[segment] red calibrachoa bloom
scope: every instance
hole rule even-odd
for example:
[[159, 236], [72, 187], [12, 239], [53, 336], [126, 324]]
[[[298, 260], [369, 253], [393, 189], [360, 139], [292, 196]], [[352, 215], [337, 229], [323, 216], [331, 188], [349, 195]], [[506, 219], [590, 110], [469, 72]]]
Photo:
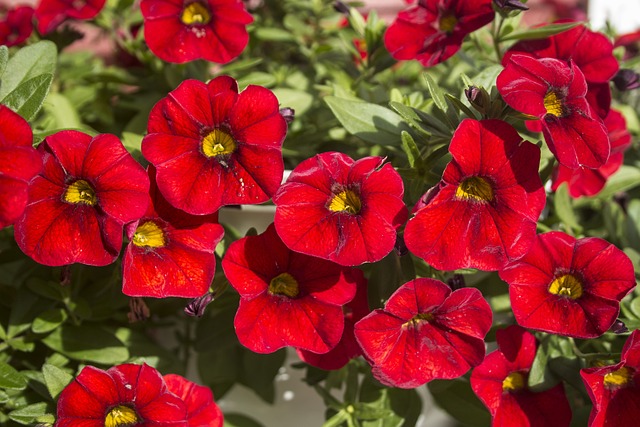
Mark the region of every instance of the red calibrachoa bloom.
[[568, 65], [562, 61], [550, 58], [538, 59], [522, 55], [512, 55], [497, 79], [497, 88], [507, 104], [516, 110], [541, 120], [543, 133], [548, 146], [559, 162], [569, 168], [576, 169], [580, 167], [597, 168], [605, 164], [610, 154], [610, 144], [606, 129], [600, 118], [593, 111], [585, 97], [588, 88], [581, 70], [572, 63]]
[[187, 380], [181, 376], [173, 374], [167, 374], [164, 378], [168, 391], [176, 395], [183, 400], [186, 406], [188, 427], [222, 427], [223, 423], [223, 414], [213, 399], [213, 394], [210, 388], [196, 384]]
[[571, 409], [562, 383], [542, 392], [534, 392], [527, 387], [528, 376], [536, 354], [537, 345], [535, 336], [518, 326], [511, 326], [496, 332], [498, 349], [486, 356], [483, 362], [473, 370], [470, 379], [472, 389], [489, 410], [493, 418], [492, 426], [517, 427], [568, 427], [571, 421]]
[[270, 90], [259, 86], [250, 85], [239, 94], [236, 81], [229, 76], [219, 76], [207, 84], [194, 80], [187, 80], [154, 106], [149, 117], [148, 134], [142, 141], [142, 153], [157, 169], [157, 186], [167, 201], [177, 208], [192, 214], [199, 215], [215, 213], [222, 205], [262, 203], [270, 199], [281, 184], [284, 168], [281, 149], [287, 128], [286, 122], [279, 112], [278, 100]]
[[473, 288], [464, 288], [452, 292], [446, 284], [433, 279], [419, 278], [402, 285], [389, 299], [383, 309], [378, 309], [355, 324], [355, 335], [364, 353], [365, 358], [371, 363], [374, 376], [385, 385], [404, 388], [415, 388], [435, 379], [452, 379], [460, 376], [482, 361], [485, 353], [484, 338], [493, 323], [491, 309], [478, 290]]
[[526, 256], [510, 264], [498, 274], [508, 284], [512, 309], [518, 323], [523, 327], [576, 338], [594, 338], [602, 335], [612, 326], [618, 316], [620, 300], [636, 286], [633, 266], [627, 255], [613, 245], [600, 238], [583, 238], [578, 240], [562, 232], [549, 232], [538, 236], [537, 241]]
[[319, 154], [300, 163], [291, 173], [286, 183], [281, 186], [273, 200], [276, 205], [275, 226], [284, 243], [292, 250], [336, 262], [341, 265], [352, 266], [380, 260], [393, 249], [396, 239], [396, 230], [406, 221], [407, 211], [403, 201], [403, 184], [400, 175], [380, 157], [367, 157], [356, 161], [338, 151]]
[[176, 427], [188, 427], [186, 406], [182, 399], [169, 391], [160, 373], [148, 365], [123, 364], [111, 368], [106, 371], [87, 365], [80, 373], [61, 393], [58, 400], [56, 427], [117, 427], [126, 426], [149, 427], [155, 426]]
[[138, 164], [114, 135], [102, 134], [95, 137], [76, 131], [61, 131], [46, 138], [37, 149], [43, 157], [44, 171], [32, 181], [29, 188], [29, 201], [24, 214], [15, 225], [15, 238], [23, 252], [41, 264], [55, 266], [77, 263], [100, 266], [112, 263], [119, 254], [122, 244], [123, 224], [140, 219], [148, 207], [149, 180], [143, 168]]
[[640, 330], [635, 330], [628, 338], [622, 350], [621, 361], [614, 365], [595, 367], [580, 370], [581, 375], [593, 404], [588, 427], [625, 427], [637, 424], [640, 398]]
[[540, 151], [535, 145], [522, 141], [516, 130], [506, 123], [498, 120], [488, 120], [480, 121], [464, 119], [454, 134], [449, 149], [453, 158], [446, 168], [441, 183], [426, 194], [427, 199], [418, 205], [425, 204], [406, 225], [404, 237], [408, 249], [434, 267], [441, 270], [453, 270], [461, 268], [476, 268], [488, 271], [501, 269], [509, 260], [523, 256], [531, 246], [535, 238], [537, 220], [545, 204], [545, 194], [538, 172]]
[[241, 0], [142, 0], [141, 9], [144, 19], [144, 33], [146, 42], [152, 52], [164, 61], [180, 63], [201, 59], [219, 63], [226, 63], [239, 56], [248, 43], [249, 37], [246, 28], [253, 20]]
[[423, 65], [427, 67], [432, 66], [444, 61], [453, 55], [459, 50], [466, 35], [493, 21], [495, 14], [491, 5], [491, 0], [420, 0], [416, 5], [400, 13], [394, 22], [390, 25], [385, 34], [384, 39], [385, 46], [393, 58], [401, 60], [417, 59]]
[[203, 296], [209, 288], [215, 272], [215, 248], [225, 234], [221, 225], [217, 224], [217, 215], [195, 216], [187, 214], [171, 206], [160, 194], [155, 184], [155, 170], [150, 166], [149, 175], [151, 181], [150, 202], [147, 211], [140, 220], [135, 221], [127, 226], [127, 234], [130, 242], [125, 251], [123, 262], [123, 293], [130, 296], [166, 297], [180, 297], [191, 298]]
[[28, 200], [28, 184], [42, 169], [42, 158], [32, 146], [33, 138], [32, 131], [28, 123], [19, 115], [4, 105], [0, 105], [0, 229], [12, 224], [23, 214]]
[[239, 342], [256, 353], [271, 353], [286, 345], [318, 353], [326, 353], [337, 345], [343, 333], [344, 321], [342, 306], [354, 298], [358, 276], [352, 270], [327, 261], [291, 251], [280, 240], [272, 224], [265, 232], [257, 236], [249, 236], [230, 244], [221, 265], [229, 282], [240, 293], [240, 303], [234, 323]]
[[68, 19], [87, 20], [94, 18], [101, 11], [105, 4], [106, 0], [40, 0], [35, 12], [35, 17], [38, 22], [38, 31], [42, 34], [47, 34], [51, 32]]
[[32, 21], [34, 13], [34, 9], [29, 6], [19, 6], [8, 10], [4, 19], [5, 20], [0, 21], [0, 45], [5, 45], [9, 47], [21, 44], [32, 34], [34, 26]]

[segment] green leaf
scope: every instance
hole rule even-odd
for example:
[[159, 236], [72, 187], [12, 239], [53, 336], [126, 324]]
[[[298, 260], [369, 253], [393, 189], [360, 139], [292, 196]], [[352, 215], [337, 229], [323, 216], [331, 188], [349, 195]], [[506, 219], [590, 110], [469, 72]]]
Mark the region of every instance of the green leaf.
[[640, 319], [640, 296], [635, 298], [630, 302], [629, 307], [634, 315], [639, 319]]
[[341, 410], [333, 416], [326, 421], [325, 422], [322, 426], [323, 427], [336, 427], [341, 426], [343, 422], [344, 422], [349, 418], [349, 414], [345, 411]]
[[286, 349], [282, 349], [267, 355], [259, 354], [249, 351], [243, 351], [243, 367], [241, 371], [241, 375], [240, 382], [250, 388], [261, 398], [268, 403], [274, 403], [275, 397], [274, 379], [286, 358]]
[[548, 368], [548, 364], [551, 338], [552, 337], [548, 336], [543, 339], [538, 347], [528, 378], [528, 386], [533, 389], [541, 391], [549, 388], [546, 384], [557, 383], [555, 379]]
[[423, 76], [427, 85], [429, 92], [435, 104], [441, 111], [446, 112], [447, 110], [447, 104], [445, 98], [444, 93], [441, 88], [429, 74], [426, 71]]
[[53, 350], [73, 359], [85, 362], [93, 362], [108, 365], [112, 365], [124, 362], [129, 358], [129, 352], [122, 342], [114, 336], [114, 334], [98, 327], [85, 324], [78, 326], [66, 324], [59, 328], [54, 330], [50, 335], [43, 339], [43, 343]]
[[462, 379], [454, 380], [435, 380], [428, 383], [428, 387], [436, 403], [449, 414], [462, 423], [471, 426], [485, 427], [491, 424], [491, 416], [485, 407], [480, 401], [472, 390], [468, 380]]
[[235, 413], [224, 413], [224, 427], [263, 427], [263, 425], [257, 421], [243, 414]]
[[402, 146], [407, 156], [410, 166], [418, 169], [422, 169], [422, 158], [419, 150], [414, 140], [410, 134], [406, 131], [402, 131], [401, 134]]
[[46, 74], [54, 75], [57, 58], [57, 49], [55, 44], [50, 41], [40, 41], [40, 42], [21, 48], [9, 61], [1, 77], [0, 94], [0, 99], [4, 99], [7, 95], [15, 90], [22, 83], [35, 77]]
[[522, 40], [540, 39], [561, 33], [582, 24], [581, 22], [571, 22], [573, 23], [554, 24], [550, 24], [540, 27], [529, 29], [525, 31], [515, 32], [509, 34], [502, 38], [501, 41]]
[[569, 192], [567, 183], [562, 183], [555, 193], [554, 202], [555, 212], [564, 224], [574, 230], [582, 230], [572, 205], [572, 201]]
[[21, 390], [26, 388], [27, 384], [26, 378], [15, 369], [11, 366], [4, 362], [0, 361], [0, 388], [9, 389]]
[[408, 427], [416, 425], [417, 421], [421, 414], [423, 405], [422, 400], [416, 389], [407, 389], [391, 388], [388, 392], [391, 409], [403, 420], [403, 426]]
[[284, 42], [295, 41], [295, 38], [291, 32], [279, 28], [259, 27], [254, 31], [253, 35], [258, 39], [264, 41], [280, 42]]
[[64, 388], [73, 380], [73, 376], [65, 371], [54, 365], [48, 364], [43, 364], [42, 370], [47, 388], [53, 400], [55, 401]]
[[7, 45], [2, 45], [4, 46], [0, 46], [0, 76], [2, 76], [5, 71], [9, 58], [9, 51]]
[[68, 98], [64, 94], [53, 92], [48, 94], [47, 98], [43, 103], [43, 108], [47, 115], [52, 117], [55, 123], [55, 129], [76, 129], [81, 128], [82, 124], [80, 118], [76, 109]]
[[281, 107], [286, 107], [293, 108], [296, 116], [302, 115], [312, 106], [314, 99], [312, 95], [305, 91], [286, 88], [275, 88], [273, 91], [277, 98]]
[[578, 199], [574, 205], [578, 207], [591, 203], [593, 198], [605, 200], [606, 199], [610, 199], [616, 192], [626, 191], [639, 185], [640, 185], [640, 170], [634, 166], [623, 165], [616, 173], [609, 178], [603, 190], [592, 198], [585, 197]]
[[29, 121], [34, 118], [42, 106], [43, 102], [47, 95], [53, 79], [53, 74], [44, 74], [22, 82], [14, 91], [12, 91], [0, 102], [16, 112]]
[[47, 404], [43, 402], [32, 404], [13, 411], [8, 414], [9, 418], [16, 422], [24, 425], [28, 425], [34, 423], [38, 417], [44, 416], [46, 414]]
[[420, 116], [415, 112], [413, 108], [405, 105], [399, 102], [391, 101], [388, 105], [394, 110], [413, 128], [419, 131], [423, 136], [429, 137], [430, 133], [422, 126]]
[[34, 320], [31, 326], [32, 331], [35, 333], [46, 333], [51, 331], [56, 328], [66, 320], [68, 316], [65, 310], [61, 308], [48, 310], [43, 313], [36, 318]]

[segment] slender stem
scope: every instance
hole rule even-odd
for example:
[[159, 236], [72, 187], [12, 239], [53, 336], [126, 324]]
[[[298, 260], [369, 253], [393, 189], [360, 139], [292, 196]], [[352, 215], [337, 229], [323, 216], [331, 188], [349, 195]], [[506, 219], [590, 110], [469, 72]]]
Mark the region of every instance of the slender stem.
[[191, 317], [187, 316], [184, 316], [184, 334], [183, 343], [184, 361], [183, 359], [184, 367], [184, 371], [187, 375], [190, 360], [191, 352], [191, 345], [192, 341], [191, 334], [192, 329], [191, 324]]
[[502, 63], [502, 54], [500, 46], [500, 35], [504, 21], [504, 20], [499, 14], [496, 18], [498, 23], [496, 29], [495, 20], [493, 26], [494, 30], [492, 36], [494, 49], [496, 53], [497, 57], [498, 63]]

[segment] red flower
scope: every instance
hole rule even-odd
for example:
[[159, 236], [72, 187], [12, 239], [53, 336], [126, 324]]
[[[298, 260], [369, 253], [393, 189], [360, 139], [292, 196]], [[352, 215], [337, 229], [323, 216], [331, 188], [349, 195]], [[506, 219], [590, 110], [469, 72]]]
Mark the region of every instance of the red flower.
[[393, 249], [396, 239], [396, 231], [406, 220], [407, 212], [403, 200], [403, 183], [398, 173], [380, 157], [368, 157], [355, 161], [343, 153], [331, 152], [320, 154], [299, 164], [291, 173], [286, 183], [281, 186], [273, 200], [276, 205], [275, 226], [284, 243], [292, 250], [336, 262], [341, 265], [356, 265], [380, 260]]
[[29, 188], [29, 201], [24, 214], [15, 225], [15, 238], [22, 251], [39, 263], [51, 266], [59, 266], [78, 262], [90, 265], [107, 265], [115, 260], [121, 248], [123, 225], [141, 217], [147, 208], [149, 183], [146, 173], [127, 151], [117, 137], [106, 133], [93, 137], [77, 131], [61, 131], [46, 138], [37, 149], [43, 157], [44, 171], [32, 181]]
[[236, 81], [227, 75], [212, 80], [207, 84], [194, 80], [187, 80], [154, 106], [150, 115], [147, 134], [142, 143], [142, 154], [156, 167], [158, 188], [167, 201], [179, 209], [195, 215], [210, 214], [217, 211], [222, 205], [237, 204], [253, 204], [268, 201], [281, 184], [284, 169], [281, 148], [287, 128], [284, 118], [280, 115], [278, 101], [273, 93], [266, 88], [250, 85], [239, 94]]
[[248, 43], [249, 38], [246, 28], [253, 20], [241, 0], [142, 0], [141, 8], [144, 19], [144, 33], [146, 42], [152, 52], [161, 59], [169, 62], [180, 63], [201, 59], [219, 63], [226, 63], [239, 56]]
[[38, 22], [38, 31], [42, 34], [47, 34], [55, 29], [67, 19], [86, 20], [92, 19], [101, 11], [105, 4], [106, 0], [41, 0], [36, 8], [35, 13], [35, 17]]
[[612, 154], [606, 164], [597, 169], [589, 169], [585, 168], [571, 169], [559, 164], [554, 173], [552, 180], [552, 190], [555, 192], [562, 182], [567, 182], [569, 187], [569, 193], [572, 197], [577, 198], [583, 196], [591, 196], [600, 192], [605, 185], [608, 177], [614, 174], [623, 164], [624, 156], [623, 152], [631, 145], [631, 136], [627, 130], [625, 119], [620, 113], [611, 109], [608, 115], [603, 122], [607, 128], [610, 141]]
[[385, 34], [384, 39], [385, 46], [393, 58], [401, 60], [417, 59], [422, 64], [427, 67], [432, 66], [444, 61], [456, 53], [460, 48], [465, 36], [492, 21], [495, 14], [491, 5], [491, 0], [420, 0], [418, 4], [400, 13], [394, 22], [390, 25]]
[[537, 241], [527, 255], [509, 265], [498, 274], [508, 283], [512, 309], [518, 323], [523, 327], [576, 338], [593, 338], [604, 334], [613, 324], [618, 316], [620, 300], [635, 287], [634, 271], [631, 261], [623, 252], [603, 239], [593, 238], [576, 239], [562, 232], [550, 232], [538, 236]]
[[212, 391], [207, 387], [198, 385], [178, 375], [172, 374], [164, 375], [164, 380], [168, 390], [176, 395], [183, 400], [186, 406], [188, 427], [222, 427], [223, 423], [223, 414], [214, 401]]
[[614, 365], [589, 368], [580, 370], [581, 375], [593, 404], [588, 427], [626, 427], [638, 424], [638, 402], [640, 402], [640, 330], [635, 330], [628, 338], [623, 348], [620, 362]]
[[228, 281], [240, 293], [240, 303], [234, 322], [237, 335], [243, 345], [257, 353], [271, 353], [287, 345], [319, 353], [326, 353], [337, 345], [343, 333], [344, 321], [342, 306], [354, 298], [358, 277], [350, 269], [339, 266], [331, 262], [291, 251], [280, 240], [272, 224], [262, 235], [249, 236], [232, 243], [229, 247], [221, 263]]
[[496, 120], [480, 121], [465, 119], [455, 132], [449, 148], [453, 158], [446, 168], [439, 186], [426, 193], [426, 199], [418, 203], [419, 208], [415, 216], [407, 224], [404, 237], [408, 249], [434, 267], [441, 270], [453, 270], [461, 268], [476, 268], [488, 271], [501, 269], [509, 260], [523, 256], [531, 246], [535, 238], [537, 220], [545, 204], [545, 194], [538, 173], [540, 150], [534, 145], [524, 141], [511, 126], [504, 122]]
[[125, 251], [123, 262], [123, 293], [130, 296], [167, 297], [178, 297], [191, 298], [203, 296], [208, 290], [215, 272], [215, 248], [224, 235], [224, 231], [221, 225], [217, 224], [217, 215], [203, 216], [193, 216], [174, 208], [165, 201], [155, 185], [155, 171], [151, 166], [148, 171], [151, 182], [150, 202], [147, 211], [141, 219], [132, 223], [127, 226], [127, 234], [130, 242]]
[[619, 36], [615, 39], [614, 47], [624, 46], [625, 51], [624, 60], [628, 60], [636, 56], [640, 53], [640, 28], [639, 30], [629, 33], [624, 34]]
[[513, 55], [497, 79], [497, 87], [505, 102], [518, 111], [540, 119], [547, 144], [560, 163], [572, 169], [580, 167], [597, 168], [605, 164], [610, 154], [610, 144], [605, 126], [593, 111], [586, 99], [587, 86], [580, 69], [571, 63], [567, 66], [564, 62], [550, 58], [537, 59], [521, 55]]
[[28, 200], [28, 184], [42, 169], [42, 161], [40, 156], [32, 146], [33, 137], [31, 128], [23, 118], [4, 105], [0, 105], [0, 229], [12, 224], [23, 214]]
[[527, 387], [527, 379], [536, 354], [537, 344], [534, 335], [517, 326], [511, 326], [496, 332], [498, 349], [486, 356], [483, 362], [473, 370], [470, 379], [472, 388], [488, 409], [493, 417], [492, 426], [515, 427], [568, 427], [571, 421], [571, 409], [562, 383], [542, 392], [534, 392]]
[[5, 45], [9, 47], [21, 44], [30, 36], [33, 31], [34, 26], [32, 21], [34, 13], [34, 9], [29, 6], [19, 6], [7, 11], [6, 17], [0, 23], [0, 45]]
[[478, 289], [466, 288], [453, 291], [445, 284], [433, 279], [419, 278], [402, 285], [388, 300], [384, 309], [378, 309], [355, 324], [355, 335], [367, 359], [371, 363], [374, 376], [385, 385], [404, 388], [415, 388], [435, 379], [452, 379], [460, 376], [482, 361], [485, 353], [484, 338], [492, 325], [492, 311]]
[[117, 427], [124, 426], [151, 427], [190, 427], [186, 420], [187, 410], [182, 399], [169, 391], [160, 373], [148, 365], [122, 364], [104, 371], [91, 366], [84, 367], [80, 373], [60, 394], [57, 406], [57, 420], [54, 427]]

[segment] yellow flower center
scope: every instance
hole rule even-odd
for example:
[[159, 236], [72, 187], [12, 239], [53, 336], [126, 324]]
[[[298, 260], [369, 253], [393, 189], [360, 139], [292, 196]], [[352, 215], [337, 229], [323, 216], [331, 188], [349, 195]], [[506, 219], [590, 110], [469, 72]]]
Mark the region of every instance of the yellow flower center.
[[431, 313], [419, 313], [407, 322], [402, 325], [406, 328], [411, 327], [416, 327], [422, 323], [427, 323], [433, 320], [434, 318], [433, 314]]
[[206, 157], [210, 158], [218, 156], [231, 154], [236, 150], [237, 144], [230, 134], [220, 129], [214, 129], [202, 139], [202, 150]]
[[502, 384], [503, 392], [517, 391], [525, 387], [525, 379], [523, 374], [519, 372], [512, 372], [504, 379]]
[[444, 32], [449, 33], [451, 33], [454, 29], [457, 24], [458, 21], [456, 17], [452, 14], [444, 14], [439, 20], [439, 29]]
[[548, 289], [551, 294], [558, 295], [570, 298], [575, 300], [581, 297], [583, 293], [583, 288], [582, 284], [580, 280], [574, 276], [570, 274], [566, 274], [557, 278], [553, 280]]
[[74, 204], [84, 204], [92, 206], [97, 203], [97, 198], [94, 190], [89, 183], [83, 180], [77, 180], [67, 187], [63, 197], [66, 202]]
[[189, 4], [183, 9], [181, 17], [181, 21], [186, 25], [205, 25], [209, 23], [211, 19], [210, 11], [206, 6], [201, 3], [196, 1]]
[[462, 181], [456, 190], [455, 196], [459, 199], [466, 200], [473, 200], [481, 202], [486, 202], [494, 200], [494, 193], [491, 184], [485, 179], [481, 177], [475, 176], [466, 179]]
[[629, 384], [632, 378], [633, 372], [630, 368], [622, 367], [615, 371], [609, 373], [604, 376], [604, 385], [610, 388], [623, 387]]
[[139, 247], [157, 248], [165, 246], [165, 240], [163, 231], [154, 221], [147, 221], [137, 227], [132, 240], [133, 244]]
[[543, 103], [547, 113], [557, 117], [562, 117], [564, 114], [564, 109], [562, 101], [558, 96], [558, 95], [555, 91], [551, 90], [544, 97]]
[[350, 190], [346, 190], [334, 195], [329, 204], [328, 209], [333, 212], [346, 212], [353, 215], [357, 214], [362, 210], [361, 201], [357, 194]]
[[118, 427], [133, 426], [139, 421], [136, 412], [132, 408], [122, 405], [120, 405], [115, 407], [109, 411], [105, 418], [105, 427]]
[[299, 290], [298, 283], [292, 275], [286, 272], [282, 273], [271, 280], [268, 289], [269, 293], [276, 295], [283, 295], [291, 298], [295, 298], [299, 294]]

